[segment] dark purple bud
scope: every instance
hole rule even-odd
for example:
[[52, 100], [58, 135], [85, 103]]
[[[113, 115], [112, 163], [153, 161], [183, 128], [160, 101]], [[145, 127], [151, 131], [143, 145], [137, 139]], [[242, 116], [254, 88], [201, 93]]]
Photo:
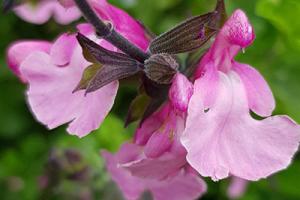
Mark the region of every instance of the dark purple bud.
[[171, 55], [167, 54], [155, 54], [145, 61], [145, 68], [144, 70], [147, 77], [151, 80], [159, 84], [170, 84], [172, 81], [173, 77], [176, 73], [179, 66], [177, 62]]

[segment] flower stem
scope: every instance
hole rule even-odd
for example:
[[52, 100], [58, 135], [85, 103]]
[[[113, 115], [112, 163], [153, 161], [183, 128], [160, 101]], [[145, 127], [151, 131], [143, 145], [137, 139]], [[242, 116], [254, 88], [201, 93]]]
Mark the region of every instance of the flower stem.
[[108, 41], [119, 49], [133, 58], [143, 63], [148, 57], [149, 59], [149, 54], [148, 54], [144, 52], [139, 48], [135, 45], [133, 44], [117, 32], [110, 26], [106, 24], [100, 19], [98, 17], [86, 0], [75, 0], [76, 6], [80, 9], [86, 20], [92, 24], [96, 30], [97, 35]]

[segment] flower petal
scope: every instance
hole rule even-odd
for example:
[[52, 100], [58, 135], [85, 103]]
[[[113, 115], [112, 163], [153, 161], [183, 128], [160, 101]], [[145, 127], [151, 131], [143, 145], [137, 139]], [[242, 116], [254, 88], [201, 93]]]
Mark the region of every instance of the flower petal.
[[59, 3], [66, 8], [71, 8], [69, 7], [75, 6], [74, 0], [58, 0]]
[[214, 42], [208, 52], [202, 60], [200, 67], [201, 68], [209, 62], [219, 70], [226, 73], [231, 70], [233, 61], [234, 58], [241, 49], [246, 47], [250, 45], [253, 41], [255, 39], [255, 35], [252, 26], [249, 21], [245, 13], [241, 10], [236, 10], [226, 22], [222, 28], [219, 32]]
[[81, 17], [81, 13], [77, 7], [75, 6], [73, 6], [66, 8], [63, 6], [58, 3], [60, 2], [55, 2], [55, 7], [54, 11], [53, 16], [56, 22], [57, 22], [60, 24], [65, 25], [70, 23], [80, 18]]
[[[288, 117], [282, 116], [270, 117], [264, 120], [258, 121], [252, 118], [249, 114], [248, 103], [245, 89], [242, 82], [239, 77], [235, 72], [231, 72], [226, 75], [220, 72], [219, 77], [218, 89], [215, 91], [211, 91], [210, 88], [197, 87], [190, 101], [185, 132], [183, 133], [182, 142], [187, 150], [187, 160], [202, 176], [209, 176], [216, 180], [226, 178], [231, 174], [247, 180], [258, 180], [285, 168], [290, 164], [292, 157], [297, 150], [300, 138], [300, 127]], [[218, 94], [216, 103], [210, 107], [208, 111], [204, 110], [203, 102], [206, 97], [201, 93], [207, 90]]]
[[206, 190], [206, 185], [202, 179], [193, 173], [190, 173], [184, 170], [182, 170], [173, 176], [163, 180], [148, 179], [136, 177], [131, 175], [129, 171], [122, 167], [118, 167], [123, 164], [123, 161], [132, 159], [133, 162], [140, 150], [137, 145], [126, 143], [121, 146], [120, 151], [113, 155], [106, 151], [102, 151], [102, 155], [106, 162], [106, 166], [111, 175], [112, 179], [116, 182], [123, 193], [126, 199], [135, 200], [139, 198], [144, 191], [149, 191], [153, 194], [154, 200], [164, 200], [168, 199], [177, 200], [186, 200], [195, 199], [203, 194]]
[[145, 158], [136, 160], [132, 162], [126, 163], [120, 166], [122, 167], [130, 172], [134, 176], [142, 178], [151, 179], [161, 180], [167, 178], [168, 176], [173, 174], [179, 171], [186, 163], [186, 161], [185, 156], [178, 156], [168, 153], [165, 154], [157, 158]]
[[147, 38], [143, 28], [142, 27], [137, 21], [125, 12], [122, 10], [108, 3], [107, 0], [101, 0], [97, 1], [92, 1], [91, 4], [93, 7], [97, 12], [102, 19], [107, 20], [113, 23], [114, 27], [119, 33], [125, 37], [130, 41], [138, 46], [143, 50], [145, 51], [147, 48], [149, 44], [149, 40]]
[[[216, 89], [217, 91], [218, 84], [217, 84], [219, 79], [216, 67], [214, 66], [212, 62], [208, 61], [207, 56], [209, 55], [206, 55], [201, 62], [198, 69], [196, 73], [196, 78], [194, 85], [194, 89], [193, 94], [198, 95], [199, 93], [199, 89], [203, 91], [201, 91], [203, 98], [203, 104], [205, 108], [207, 108], [214, 104], [216, 100], [217, 96], [217, 94]], [[210, 87], [210, 90], [205, 89]]]
[[193, 92], [193, 86], [191, 82], [183, 75], [179, 73], [178, 73], [174, 76], [171, 87], [169, 91], [169, 98], [174, 108], [178, 110], [180, 112], [186, 112], [188, 106], [189, 100]]
[[137, 129], [134, 136], [134, 142], [139, 145], [145, 145], [154, 132], [161, 126], [164, 120], [167, 116], [169, 113], [169, 107], [170, 106], [166, 105], [157, 112], [154, 113], [144, 121], [141, 127], [137, 128]]
[[52, 14], [54, 4], [52, 3], [54, 2], [50, 2], [42, 1], [44, 2], [40, 2], [36, 5], [32, 5], [31, 3], [20, 4], [22, 5], [16, 7], [14, 10], [16, 14], [24, 20], [28, 22], [38, 24], [42, 24], [48, 21]]
[[243, 48], [248, 46], [252, 43], [255, 38], [255, 35], [252, 27], [248, 20], [247, 16], [246, 15], [243, 11], [238, 9], [239, 10], [235, 10], [228, 20], [226, 22], [222, 28], [221, 33], [218, 37], [224, 37], [224, 39], [228, 41], [231, 45], [237, 45]]
[[81, 49], [78, 44], [75, 50], [69, 66], [63, 67], [56, 67], [48, 54], [37, 52], [30, 55], [21, 65], [21, 71], [24, 76], [29, 82], [28, 99], [30, 105], [33, 112], [39, 121], [46, 125], [51, 129], [66, 123], [71, 122], [68, 128], [68, 132], [76, 135], [80, 137], [84, 136], [93, 130], [98, 128], [101, 123], [112, 107], [118, 86], [118, 82], [114, 82], [104, 87], [98, 91], [85, 97], [83, 91], [72, 94], [72, 91], [80, 79], [83, 71], [88, 64], [82, 56]]
[[53, 63], [59, 66], [64, 66], [68, 64], [69, 64], [71, 58], [75, 47], [78, 43], [76, 39], [76, 35], [74, 34], [62, 34], [54, 43], [52, 47], [50, 53], [51, 58], [52, 56]]
[[201, 178], [196, 175], [189, 173], [179, 173], [178, 175], [171, 179], [163, 181], [159, 183], [153, 183], [149, 186], [151, 189], [154, 199], [155, 200], [168, 200], [166, 199], [175, 200], [186, 200], [197, 199], [203, 195], [206, 191], [207, 188], [205, 183]]
[[246, 93], [247, 91], [247, 95], [249, 106], [249, 108], [257, 114], [264, 117], [269, 116], [270, 116], [275, 108], [275, 100], [274, 98], [271, 90], [264, 78], [262, 77], [258, 71], [250, 66], [245, 64], [235, 63], [233, 66], [233, 70], [237, 72], [239, 75], [245, 87]]
[[67, 24], [79, 18], [81, 15], [79, 11], [76, 7], [67, 9], [62, 6], [59, 2], [53, 1], [41, 1], [34, 5], [29, 2], [16, 7], [14, 10], [17, 15], [26, 21], [37, 24], [42, 24], [46, 22], [50, 19], [53, 14], [58, 23], [63, 24]]
[[[136, 148], [137, 146], [130, 144], [125, 143], [121, 148], [119, 152], [115, 155], [112, 154], [106, 151], [102, 151], [101, 154], [104, 159], [106, 163], [106, 167], [111, 176], [111, 178], [115, 181], [122, 192], [126, 199], [131, 200], [137, 200], [145, 190], [145, 186], [142, 181], [138, 178], [131, 175], [128, 171], [124, 169], [119, 167], [120, 162], [120, 158], [122, 160], [128, 160], [128, 158], [132, 158], [131, 156], [127, 157], [129, 155], [133, 155], [138, 152], [138, 148]], [[128, 151], [130, 154], [124, 153]]]
[[35, 40], [37, 41], [32, 40], [34, 41], [19, 41], [12, 44], [9, 48], [7, 52], [7, 61], [8, 65], [13, 72], [24, 82], [26, 82], [25, 78], [22, 76], [19, 69], [20, 65], [25, 58], [32, 53], [36, 51], [40, 51], [48, 53], [49, 52], [52, 44], [46, 41], [41, 41]]

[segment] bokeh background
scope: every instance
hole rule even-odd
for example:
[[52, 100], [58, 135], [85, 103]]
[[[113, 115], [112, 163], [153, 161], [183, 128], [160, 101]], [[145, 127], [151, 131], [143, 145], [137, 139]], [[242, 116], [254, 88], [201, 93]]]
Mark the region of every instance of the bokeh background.
[[[61, 26], [52, 21], [42, 25], [34, 25], [26, 23], [11, 13], [5, 15], [1, 12], [0, 17], [0, 195], [0, 199], [6, 200], [59, 199], [79, 199], [86, 200], [90, 199], [113, 200], [121, 199], [117, 189], [106, 174], [104, 165], [98, 151], [103, 148], [115, 152], [123, 141], [131, 137], [134, 130], [134, 125], [127, 129], [123, 129], [123, 120], [130, 101], [135, 96], [135, 89], [127, 86], [121, 88], [113, 112], [109, 115], [100, 129], [82, 139], [66, 134], [65, 126], [51, 131], [47, 130], [34, 119], [27, 106], [24, 93], [26, 88], [11, 72], [8, 68], [5, 61], [5, 51], [9, 44], [16, 40], [25, 39], [43, 39], [54, 40], [61, 32], [73, 30], [75, 25]], [[271, 86], [277, 101], [277, 106], [275, 114], [288, 114], [299, 123], [300, 117], [300, 0], [226, 0], [228, 15], [236, 8], [240, 8], [246, 11], [255, 29], [257, 38], [252, 46], [246, 49], [245, 53], [238, 56], [239, 60], [249, 63], [259, 69]], [[210, 0], [111, 0], [110, 2], [128, 11], [131, 15], [140, 20], [156, 34], [165, 31], [187, 17], [200, 14], [212, 10], [216, 1]], [[250, 183], [241, 200], [259, 200], [263, 199], [276, 200], [293, 200], [300, 199], [300, 155], [294, 157], [294, 163], [287, 169], [265, 180]], [[209, 187], [208, 192], [202, 199], [227, 199], [226, 190], [229, 180], [222, 181], [215, 183], [207, 179]]]

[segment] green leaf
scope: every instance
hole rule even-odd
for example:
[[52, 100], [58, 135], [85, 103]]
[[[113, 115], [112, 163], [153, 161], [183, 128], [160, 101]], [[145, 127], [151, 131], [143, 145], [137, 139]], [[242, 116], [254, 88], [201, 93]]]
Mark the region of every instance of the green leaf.
[[142, 93], [135, 97], [136, 98], [132, 101], [130, 106], [128, 112], [126, 119], [125, 126], [126, 126], [131, 123], [138, 120], [139, 119], [141, 119], [146, 109], [146, 108], [150, 101], [150, 97], [144, 93]]
[[128, 129], [124, 129], [123, 122], [122, 120], [111, 114], [106, 117], [100, 128], [93, 133], [91, 134], [95, 134], [96, 138], [99, 143], [101, 148], [104, 149], [111, 151], [115, 151], [118, 150], [122, 143], [127, 140], [131, 137], [130, 132], [132, 132], [132, 130]]
[[296, 0], [259, 0], [256, 7], [256, 13], [260, 16], [266, 19], [271, 23], [282, 33], [284, 38], [289, 41], [290, 47], [300, 50], [300, 22], [299, 18], [300, 8], [300, 1]]
[[96, 76], [97, 72], [101, 69], [102, 65], [97, 63], [93, 64], [87, 67], [84, 71], [81, 79], [79, 83], [76, 87], [73, 92], [80, 91], [78, 90], [86, 89], [88, 86], [91, 80]]

